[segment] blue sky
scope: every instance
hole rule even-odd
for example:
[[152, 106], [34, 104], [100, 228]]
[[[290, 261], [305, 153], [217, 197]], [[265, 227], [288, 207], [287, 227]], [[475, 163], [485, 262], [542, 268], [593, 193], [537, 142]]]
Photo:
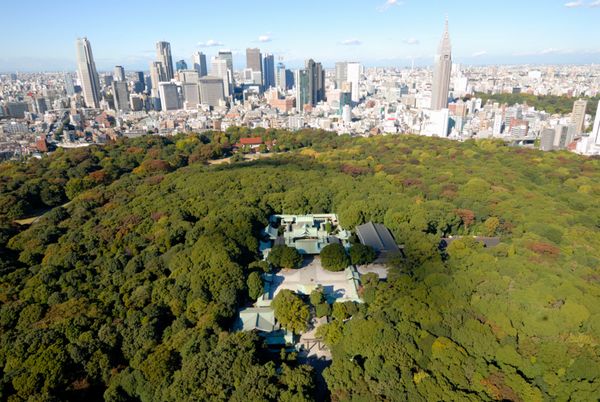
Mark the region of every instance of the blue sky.
[[22, 0], [3, 2], [0, 50], [0, 71], [50, 71], [75, 69], [75, 38], [86, 35], [91, 42], [98, 69], [106, 70], [119, 63], [127, 69], [148, 69], [148, 62], [155, 57], [154, 44], [158, 39], [171, 42], [174, 59], [185, 58], [188, 62], [193, 51], [200, 50], [211, 56], [221, 48], [233, 49], [237, 69], [245, 66], [245, 47], [259, 47], [265, 52], [272, 52], [292, 68], [311, 57], [331, 67], [336, 60], [358, 60], [369, 66], [408, 66], [413, 58], [417, 65], [430, 65], [444, 26], [444, 18], [448, 15], [455, 61], [465, 64], [491, 64], [600, 63], [600, 0], [504, 0], [500, 1], [470, 0], [228, 0], [210, 1], [154, 0]]

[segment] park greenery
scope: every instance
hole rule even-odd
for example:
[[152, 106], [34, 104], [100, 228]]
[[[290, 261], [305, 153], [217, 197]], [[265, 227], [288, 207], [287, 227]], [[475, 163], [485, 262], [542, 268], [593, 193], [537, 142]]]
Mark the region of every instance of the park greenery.
[[[256, 333], [231, 332], [238, 308], [248, 305], [263, 287], [259, 274], [270, 269], [258, 253], [260, 235], [272, 213], [337, 213], [344, 229], [371, 221], [384, 223], [403, 247], [405, 257], [392, 260], [387, 282], [365, 274], [360, 292], [365, 304], [339, 303], [330, 306], [316, 294], [309, 301], [284, 293], [277, 317], [294, 331], [302, 331], [307, 310], [333, 317], [319, 332], [331, 349], [334, 361], [324, 374], [332, 400], [534, 400], [595, 400], [600, 392], [600, 160], [562, 152], [546, 153], [513, 147], [491, 140], [458, 142], [411, 136], [356, 138], [309, 130], [295, 132], [233, 128], [224, 133], [182, 134], [172, 138], [144, 137], [99, 147], [58, 151], [39, 160], [2, 163], [0, 172], [0, 400], [38, 400], [181, 401], [192, 400], [313, 400], [315, 381], [312, 368], [295, 359], [268, 353]], [[208, 161], [231, 153], [231, 144], [250, 134], [277, 141], [276, 155], [268, 159], [212, 166]], [[472, 239], [471, 235], [498, 236], [503, 242], [489, 250]], [[464, 236], [440, 252], [440, 237]], [[18, 225], [14, 220], [40, 215], [30, 226]], [[291, 304], [302, 314], [285, 312]]]
[[[483, 105], [487, 102], [497, 102], [501, 104], [507, 104], [511, 106], [518, 104], [522, 105], [526, 104], [533, 107], [537, 110], [546, 112], [550, 114], [559, 114], [564, 115], [572, 113], [574, 102], [580, 98], [575, 98], [567, 96], [547, 95], [535, 95], [524, 93], [506, 93], [498, 94], [476, 93], [475, 97], [483, 99]], [[600, 96], [592, 98], [581, 98], [588, 101], [586, 109], [586, 113], [592, 116], [592, 122], [596, 112]]]

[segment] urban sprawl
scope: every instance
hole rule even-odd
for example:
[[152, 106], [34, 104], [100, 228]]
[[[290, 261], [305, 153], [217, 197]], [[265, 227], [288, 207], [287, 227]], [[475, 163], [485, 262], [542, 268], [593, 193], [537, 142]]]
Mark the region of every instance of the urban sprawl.
[[[536, 147], [545, 151], [565, 149], [585, 155], [600, 155], [600, 110], [593, 116], [589, 113], [588, 100], [600, 95], [600, 66], [506, 66], [466, 67], [453, 62], [447, 23], [432, 68], [366, 68], [359, 62], [339, 62], [329, 69], [309, 58], [303, 69], [290, 70], [272, 54], [262, 54], [259, 48], [246, 49], [246, 69], [234, 71], [232, 51], [222, 50], [207, 61], [207, 55], [200, 52], [193, 53], [190, 64], [184, 60], [173, 62], [169, 42], [156, 42], [156, 60], [150, 63], [149, 71], [125, 71], [122, 66], [115, 66], [113, 72], [97, 73], [90, 40], [81, 37], [76, 42], [78, 72], [0, 74], [0, 159], [39, 156], [58, 147], [72, 148], [105, 143], [120, 137], [134, 137], [148, 134], [169, 135], [190, 131], [223, 130], [233, 126], [253, 128], [299, 130], [305, 128], [321, 129], [356, 136], [411, 134], [442, 137], [461, 141], [474, 138], [498, 138], [517, 146]], [[550, 113], [525, 103], [509, 105], [493, 100], [483, 101], [479, 94], [524, 94], [573, 98], [571, 113]]]

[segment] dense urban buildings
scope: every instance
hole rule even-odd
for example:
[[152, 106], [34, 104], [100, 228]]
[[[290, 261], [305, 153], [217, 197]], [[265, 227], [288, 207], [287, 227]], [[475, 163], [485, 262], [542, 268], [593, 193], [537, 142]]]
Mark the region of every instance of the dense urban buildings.
[[[2, 82], [4, 90], [21, 85], [21, 96], [5, 99], [0, 110], [0, 118], [12, 119], [1, 126], [6, 138], [14, 138], [4, 146], [16, 154], [34, 151], [36, 138], [46, 136], [48, 142], [68, 146], [83, 146], [92, 142], [100, 142], [108, 136], [133, 135], [150, 132], [165, 134], [191, 129], [204, 130], [241, 125], [251, 127], [299, 129], [318, 128], [357, 136], [413, 134], [463, 140], [473, 138], [498, 138], [517, 146], [538, 147], [546, 151], [564, 149], [588, 155], [600, 154], [599, 123], [592, 121], [600, 88], [598, 68], [593, 66], [500, 66], [478, 67], [462, 66], [453, 62], [449, 28], [447, 20], [432, 68], [365, 68], [359, 61], [339, 61], [326, 68], [320, 61], [306, 59], [302, 68], [290, 69], [281, 61], [275, 63], [275, 55], [256, 48], [245, 49], [246, 69], [235, 70], [231, 50], [218, 50], [207, 65], [207, 55], [199, 51], [192, 54], [189, 61], [178, 60], [174, 72], [170, 42], [156, 42], [156, 59], [150, 63], [147, 75], [142, 71], [128, 72], [119, 64], [109, 72], [97, 73], [90, 42], [85, 38], [77, 40], [77, 80], [72, 73], [37, 75], [7, 75]], [[555, 98], [569, 104], [558, 111], [546, 111], [528, 96]], [[24, 136], [31, 139], [30, 145], [22, 146], [18, 142]], [[70, 135], [56, 137], [57, 130]], [[509, 103], [502, 100], [515, 98]]]

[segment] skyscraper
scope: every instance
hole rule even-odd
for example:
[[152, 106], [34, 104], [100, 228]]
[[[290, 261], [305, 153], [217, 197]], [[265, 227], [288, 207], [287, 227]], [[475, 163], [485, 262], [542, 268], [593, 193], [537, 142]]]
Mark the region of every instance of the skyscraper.
[[360, 79], [362, 71], [362, 67], [360, 63], [356, 62], [337, 62], [335, 66], [335, 80], [336, 88], [340, 90], [346, 81], [352, 84], [352, 88], [351, 90], [352, 96], [352, 100], [354, 103], [358, 103], [360, 99]]
[[65, 73], [64, 77], [65, 83], [65, 91], [67, 95], [67, 96], [71, 96], [75, 94], [75, 89], [73, 79], [70, 73]]
[[193, 61], [193, 67], [198, 73], [200, 77], [206, 76], [207, 74], [207, 64], [206, 57], [203, 53], [198, 51], [199, 52], [194, 53], [192, 57]]
[[280, 62], [277, 65], [275, 78], [276, 80], [276, 84], [277, 88], [283, 91], [285, 91], [287, 88], [286, 72], [286, 68], [284, 64]]
[[360, 100], [360, 80], [362, 67], [360, 63], [356, 62], [350, 62], [346, 64], [347, 70], [346, 77], [347, 81], [351, 83], [352, 87], [351, 89], [352, 97], [352, 101], [357, 104]]
[[444, 33], [441, 41], [439, 45], [438, 52], [435, 58], [435, 64], [433, 76], [432, 96], [431, 107], [432, 110], [440, 110], [448, 107], [448, 102], [449, 90], [452, 66], [451, 47], [448, 26], [448, 20], [446, 20]]
[[309, 75], [309, 71], [306, 69], [296, 70], [295, 78], [296, 92], [296, 109], [300, 112], [302, 112], [306, 104], [310, 104], [311, 92]]
[[179, 96], [178, 87], [175, 83], [169, 82], [161, 82], [159, 86], [161, 109], [163, 111], [177, 110], [180, 109], [180, 101]]
[[259, 48], [246, 48], [246, 64], [247, 68], [252, 70], [255, 72], [263, 72], [262, 65], [262, 55]]
[[231, 74], [228, 68], [228, 64], [226, 59], [218, 57], [213, 57], [211, 65], [211, 74], [222, 79], [223, 83], [224, 92], [226, 97], [230, 96], [231, 92]]
[[123, 112], [127, 112], [130, 111], [129, 102], [129, 94], [126, 81], [118, 80], [117, 81], [113, 81], [112, 86], [113, 98], [114, 102], [115, 110]]
[[119, 81], [125, 81], [125, 71], [123, 67], [121, 66], [115, 66], [113, 76], [114, 76], [114, 80]]
[[164, 81], [169, 81], [174, 78], [173, 62], [172, 60], [170, 42], [159, 41], [156, 45], [157, 56], [157, 60], [163, 64], [166, 76], [166, 80]]
[[323, 68], [321, 63], [317, 63], [312, 59], [306, 60], [305, 68], [308, 74], [309, 97], [308, 102], [313, 106], [325, 99], [325, 76]]
[[[228, 70], [229, 70], [230, 80], [230, 85], [233, 86], [235, 85], [233, 63], [233, 59], [232, 52], [229, 50], [221, 50], [218, 54], [218, 58], [226, 61], [226, 65]], [[228, 96], [227, 93], [227, 87], [226, 90], [226, 96]]]
[[176, 62], [176, 70], [178, 71], [183, 70], [187, 70], [187, 63], [184, 61], [186, 60], [180, 60]]
[[576, 133], [579, 134], [583, 132], [584, 128], [585, 117], [587, 105], [587, 101], [582, 99], [581, 99], [574, 102], [572, 115], [571, 119], [571, 123], [575, 126]]
[[77, 39], [76, 45], [77, 49], [77, 58], [78, 72], [82, 87], [84, 100], [87, 107], [96, 108], [99, 106], [100, 95], [100, 87], [98, 75], [95, 64], [90, 43], [86, 37]]
[[217, 107], [224, 98], [224, 92], [223, 81], [221, 77], [203, 76], [205, 77], [200, 78], [200, 96], [202, 104], [208, 105], [212, 107]]
[[134, 91], [137, 93], [142, 93], [144, 90], [145, 86], [145, 82], [144, 73], [140, 71], [136, 72], [135, 71], [135, 75], [136, 79], [134, 83]]
[[263, 83], [265, 88], [270, 88], [276, 86], [275, 79], [275, 69], [274, 56], [271, 54], [266, 54], [263, 61]]
[[346, 62], [336, 62], [335, 67], [335, 81], [336, 87], [337, 89], [341, 89], [343, 83], [348, 81], [347, 80], [347, 69], [348, 63]]
[[166, 74], [164, 66], [161, 62], [156, 61], [151, 63], [150, 67], [151, 87], [152, 87], [151, 92], [151, 96], [155, 98], [159, 98], [159, 86], [160, 82], [166, 81]]
[[181, 85], [184, 102], [184, 109], [193, 109], [197, 108], [200, 103], [200, 90], [198, 82], [195, 83], [187, 82]]

